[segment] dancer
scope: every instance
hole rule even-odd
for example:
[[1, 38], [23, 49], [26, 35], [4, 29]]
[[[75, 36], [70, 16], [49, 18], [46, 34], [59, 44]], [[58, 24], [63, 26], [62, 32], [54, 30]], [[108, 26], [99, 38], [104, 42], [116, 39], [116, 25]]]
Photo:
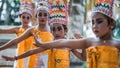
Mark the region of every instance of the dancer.
[[112, 31], [115, 27], [115, 22], [112, 15], [113, 13], [113, 8], [114, 0], [98, 0], [95, 6], [92, 11], [92, 30], [96, 36], [96, 38], [87, 38], [76, 40], [73, 39], [69, 40], [63, 39], [50, 42], [42, 43], [43, 42], [39, 41], [39, 38], [35, 35], [36, 42], [34, 44], [38, 46], [40, 46], [44, 48], [65, 48], [65, 47], [69, 48], [78, 49], [78, 48], [82, 49], [86, 49], [87, 57], [87, 68], [117, 68], [119, 67], [118, 60], [118, 53], [120, 50], [120, 41], [116, 39], [115, 40], [112, 36]]
[[[53, 36], [49, 31], [49, 27], [47, 21], [48, 23], [49, 15], [49, 6], [48, 2], [44, 1], [40, 1], [42, 2], [36, 2], [36, 13], [37, 25], [34, 27], [32, 27], [28, 29], [20, 36], [19, 37], [12, 40], [5, 44], [0, 47], [0, 50], [6, 49], [8, 47], [14, 46], [16, 44], [32, 36], [34, 35], [32, 34], [38, 34], [42, 41], [45, 42], [53, 40]], [[39, 54], [30, 56], [29, 59], [28, 64], [28, 68], [36, 68], [44, 66], [42, 67], [46, 68], [50, 68], [50, 67], [52, 68], [50, 63], [51, 61], [52, 60], [48, 58], [51, 57], [51, 50], [46, 50], [48, 51], [45, 51]], [[40, 62], [40, 61], [42, 60], [43, 61], [43, 65], [42, 65], [36, 62]], [[31, 49], [36, 48], [33, 44], [31, 47]], [[41, 60], [39, 60], [39, 56], [40, 54], [40, 58]]]
[[[18, 37], [24, 33], [25, 31], [26, 30], [32, 26], [29, 26], [30, 20], [31, 22], [32, 14], [32, 7], [31, 2], [25, 1], [23, 2], [21, 2], [19, 13], [19, 17], [22, 25], [19, 27], [15, 27], [7, 29], [0, 29], [0, 34], [16, 34], [17, 36]], [[31, 43], [33, 39], [32, 37], [29, 38], [21, 42], [17, 45], [17, 55], [19, 55], [30, 49], [30, 45], [33, 43]], [[17, 65], [15, 65], [15, 68], [17, 66], [17, 68], [25, 68], [23, 67], [27, 65], [25, 64], [27, 60], [22, 59], [17, 61]], [[10, 47], [6, 47], [5, 49], [8, 48]], [[0, 50], [4, 50], [2, 49], [0, 49]]]
[[[68, 22], [66, 18], [68, 18], [66, 14], [67, 14], [67, 9], [65, 8], [66, 6], [62, 4], [59, 5], [58, 3], [57, 6], [59, 6], [59, 8], [57, 7], [53, 7], [56, 6], [56, 4], [52, 4], [50, 12], [50, 21], [49, 21], [51, 29], [52, 32], [55, 40], [65, 38], [65, 36], [68, 30], [67, 27], [67, 22]], [[50, 59], [54, 60], [50, 63], [54, 65], [52, 68], [69, 68], [70, 58], [70, 53], [71, 49], [65, 48], [61, 48], [63, 49], [52, 49], [52, 57]], [[23, 54], [19, 56], [16, 56], [18, 57], [17, 60], [31, 55], [41, 52], [47, 49], [41, 48], [40, 49], [38, 45], [38, 48], [28, 51]], [[11, 58], [6, 59], [8, 60], [12, 60], [12, 61], [17, 59], [14, 58], [16, 57], [11, 57]], [[74, 53], [78, 55], [77, 53], [78, 52], [74, 50]], [[42, 62], [37, 62], [40, 63]], [[63, 6], [65, 7], [62, 7]]]

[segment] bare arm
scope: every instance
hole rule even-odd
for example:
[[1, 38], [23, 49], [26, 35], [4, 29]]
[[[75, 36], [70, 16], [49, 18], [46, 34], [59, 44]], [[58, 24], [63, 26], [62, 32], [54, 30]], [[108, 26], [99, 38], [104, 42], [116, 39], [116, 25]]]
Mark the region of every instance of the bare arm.
[[26, 39], [32, 35], [31, 32], [31, 30], [34, 28], [30, 28], [28, 29], [20, 36], [12, 40], [5, 44], [0, 47], [0, 50], [3, 50], [8, 48], [12, 46], [14, 46], [20, 42]]
[[4, 29], [0, 29], [0, 34], [15, 34], [13, 33], [17, 34], [20, 27], [13, 27], [15, 28]]
[[86, 39], [68, 39], [70, 40], [62, 39], [49, 42], [41, 43], [42, 42], [38, 40], [40, 39], [36, 36], [34, 36], [35, 40], [35, 41], [34, 45], [46, 48], [67, 48], [76, 49], [80, 49], [78, 48], [82, 49], [86, 48], [87, 42], [86, 44]]
[[85, 58], [83, 54], [85, 54], [83, 52], [81, 53], [75, 49], [74, 49], [72, 50], [71, 50], [74, 55], [81, 60], [86, 61], [86, 56]]
[[21, 59], [29, 56], [35, 54], [39, 53], [48, 49], [38, 47], [38, 48], [31, 50], [28, 51], [18, 56], [13, 57], [3, 56], [1, 57], [8, 61], [12, 61]]

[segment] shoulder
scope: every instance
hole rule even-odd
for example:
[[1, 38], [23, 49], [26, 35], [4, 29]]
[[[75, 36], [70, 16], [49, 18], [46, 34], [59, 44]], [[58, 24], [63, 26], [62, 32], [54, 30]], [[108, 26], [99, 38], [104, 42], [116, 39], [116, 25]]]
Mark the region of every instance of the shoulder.
[[86, 45], [88, 47], [92, 46], [93, 42], [97, 41], [96, 40], [96, 39], [92, 37], [89, 37], [85, 39]]
[[25, 31], [29, 32], [33, 32], [35, 28], [35, 26], [32, 26], [30, 27]]
[[12, 27], [11, 30], [12, 30], [17, 34], [19, 31], [20, 27]]
[[120, 52], [120, 40], [118, 39], [113, 39], [113, 41], [112, 42], [115, 47], [117, 47], [117, 48]]
[[120, 39], [115, 39], [114, 37], [113, 42], [113, 43], [117, 43], [115, 44], [120, 45]]

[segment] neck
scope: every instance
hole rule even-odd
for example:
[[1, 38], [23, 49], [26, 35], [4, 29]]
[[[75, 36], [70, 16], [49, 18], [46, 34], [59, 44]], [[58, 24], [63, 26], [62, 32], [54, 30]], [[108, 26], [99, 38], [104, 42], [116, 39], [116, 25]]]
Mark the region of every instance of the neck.
[[22, 28], [26, 29], [30, 26], [27, 25], [22, 25]]
[[37, 30], [44, 31], [48, 31], [47, 28], [46, 24], [39, 24], [37, 28], [39, 29]]
[[112, 34], [110, 33], [108, 34], [107, 34], [101, 37], [98, 38], [101, 40], [112, 40]]

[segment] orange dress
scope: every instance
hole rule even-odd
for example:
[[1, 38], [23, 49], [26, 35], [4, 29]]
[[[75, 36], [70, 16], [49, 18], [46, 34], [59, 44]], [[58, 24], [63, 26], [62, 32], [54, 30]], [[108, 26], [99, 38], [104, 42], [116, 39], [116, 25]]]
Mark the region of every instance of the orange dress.
[[[39, 68], [43, 66], [43, 63], [46, 64], [46, 65], [44, 65], [45, 66], [47, 65], [47, 68], [55, 68], [53, 67], [54, 64], [52, 64], [53, 59], [52, 59], [52, 50], [50, 49], [40, 53], [39, 54], [35, 54], [35, 55], [30, 56], [30, 58], [29, 58], [28, 68]], [[53, 36], [52, 33], [49, 32], [42, 32], [36, 29], [35, 28], [33, 32], [34, 34], [38, 34], [39, 38], [41, 38], [41, 40], [42, 42], [48, 42], [48, 41], [52, 41], [53, 40]], [[44, 63], [44, 61], [41, 61], [41, 60], [46, 60], [48, 62]], [[32, 49], [36, 48], [33, 44]], [[44, 57], [41, 59], [42, 56]], [[45, 57], [46, 57], [46, 58]], [[48, 59], [48, 60], [47, 60]], [[43, 62], [43, 63], [42, 62]], [[45, 68], [45, 67], [44, 67]]]
[[69, 68], [70, 58], [70, 50], [67, 48], [63, 48], [65, 49], [54, 49], [54, 53], [55, 63], [55, 68]]
[[[25, 52], [31, 48], [30, 46], [31, 46], [33, 39], [33, 37], [29, 37], [29, 38], [20, 42], [17, 47], [17, 55], [19, 55]], [[26, 62], [27, 64], [27, 59], [25, 62], [25, 59], [19, 59], [21, 60], [17, 60], [17, 68], [25, 68], [27, 66]], [[20, 28], [18, 33], [17, 36], [18, 37], [25, 32], [25, 29], [21, 28]]]
[[120, 51], [119, 53], [119, 68], [120, 68]]
[[119, 67], [118, 62], [118, 49], [112, 46], [94, 46], [87, 49], [87, 68], [119, 68], [118, 65]]

